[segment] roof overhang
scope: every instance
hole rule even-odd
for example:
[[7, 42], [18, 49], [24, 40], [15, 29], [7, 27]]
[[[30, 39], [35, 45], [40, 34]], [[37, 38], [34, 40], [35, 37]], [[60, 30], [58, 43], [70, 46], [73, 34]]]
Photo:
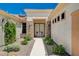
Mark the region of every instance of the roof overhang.
[[27, 9], [23, 10], [26, 12], [27, 17], [48, 17], [51, 12], [53, 9]]
[[9, 14], [4, 11], [0, 10], [0, 15], [1, 15], [7, 18], [14, 20], [16, 22], [21, 23], [20, 18], [18, 18], [15, 16], [11, 14]]

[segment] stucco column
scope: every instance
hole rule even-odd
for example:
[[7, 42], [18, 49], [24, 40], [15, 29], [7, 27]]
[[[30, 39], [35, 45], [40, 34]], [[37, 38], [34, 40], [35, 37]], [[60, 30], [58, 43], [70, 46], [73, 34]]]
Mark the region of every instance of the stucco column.
[[47, 21], [45, 21], [45, 38], [47, 35]]
[[33, 21], [28, 21], [27, 24], [27, 35], [30, 35], [33, 39]]

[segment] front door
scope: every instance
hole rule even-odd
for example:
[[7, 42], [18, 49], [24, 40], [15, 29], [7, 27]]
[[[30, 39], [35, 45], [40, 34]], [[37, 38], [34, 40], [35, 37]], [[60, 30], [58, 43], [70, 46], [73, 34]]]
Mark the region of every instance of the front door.
[[44, 24], [35, 24], [34, 28], [35, 26], [34, 31], [34, 36], [37, 37], [44, 37], [45, 35], [45, 29], [43, 28], [45, 28]]

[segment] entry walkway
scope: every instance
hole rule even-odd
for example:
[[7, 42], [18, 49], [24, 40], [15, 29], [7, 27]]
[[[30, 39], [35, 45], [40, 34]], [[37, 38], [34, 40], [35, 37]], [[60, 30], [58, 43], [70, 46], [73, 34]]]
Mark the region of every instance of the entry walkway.
[[45, 49], [42, 38], [34, 38], [35, 42], [31, 52], [30, 56], [45, 56], [46, 54]]

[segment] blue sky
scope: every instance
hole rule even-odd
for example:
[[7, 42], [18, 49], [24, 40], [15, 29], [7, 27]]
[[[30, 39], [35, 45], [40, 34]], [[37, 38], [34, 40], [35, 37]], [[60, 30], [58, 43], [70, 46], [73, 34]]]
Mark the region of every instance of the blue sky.
[[24, 9], [55, 9], [55, 8], [57, 5], [57, 3], [0, 3], [0, 9], [12, 14], [25, 14]]

